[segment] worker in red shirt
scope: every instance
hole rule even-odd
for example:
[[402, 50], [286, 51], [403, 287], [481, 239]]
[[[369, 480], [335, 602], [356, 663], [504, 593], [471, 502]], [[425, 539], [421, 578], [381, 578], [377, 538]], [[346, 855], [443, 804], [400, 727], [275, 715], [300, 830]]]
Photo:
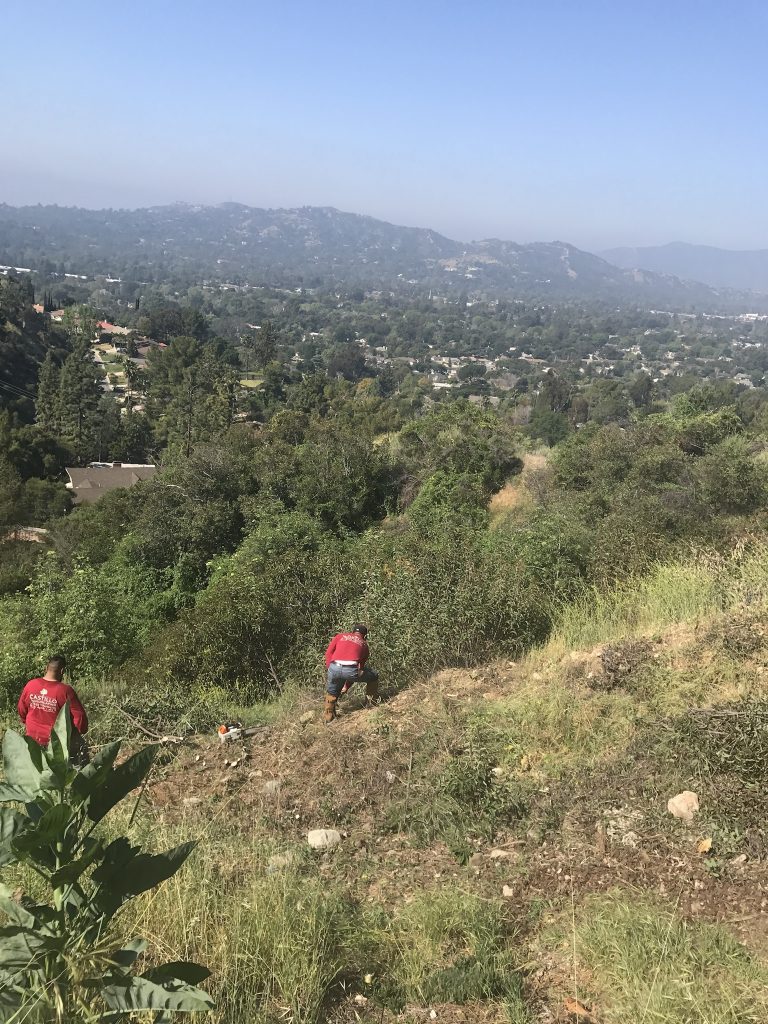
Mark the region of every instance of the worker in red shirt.
[[339, 696], [344, 695], [357, 680], [366, 682], [366, 698], [369, 706], [379, 702], [378, 674], [366, 664], [369, 657], [369, 650], [366, 638], [368, 632], [367, 627], [361, 624], [355, 624], [350, 632], [336, 634], [326, 649], [325, 658], [327, 677], [324, 717], [326, 723], [332, 722], [336, 717], [336, 707]]
[[54, 725], [60, 709], [68, 702], [73, 725], [70, 755], [73, 760], [87, 761], [87, 751], [82, 737], [88, 730], [88, 717], [74, 689], [61, 681], [66, 665], [65, 657], [56, 654], [49, 660], [44, 677], [31, 679], [25, 686], [18, 702], [18, 713], [25, 727], [26, 734], [42, 746], [47, 746]]

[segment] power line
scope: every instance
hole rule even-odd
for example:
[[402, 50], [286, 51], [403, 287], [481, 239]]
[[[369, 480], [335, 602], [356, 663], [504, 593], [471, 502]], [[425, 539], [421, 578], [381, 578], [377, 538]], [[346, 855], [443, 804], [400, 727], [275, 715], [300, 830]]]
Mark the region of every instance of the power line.
[[33, 400], [35, 399], [35, 396], [24, 390], [16, 386], [6, 382], [0, 381], [0, 387], [15, 395]]

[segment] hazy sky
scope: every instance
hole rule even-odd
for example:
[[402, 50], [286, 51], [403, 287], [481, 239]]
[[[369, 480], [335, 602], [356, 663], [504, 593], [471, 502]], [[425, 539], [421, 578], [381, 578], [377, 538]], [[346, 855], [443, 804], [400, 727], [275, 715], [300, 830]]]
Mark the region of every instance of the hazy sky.
[[37, 1], [33, 6], [5, 1], [1, 17], [0, 201], [134, 207], [180, 200], [211, 203], [235, 199], [256, 206], [331, 205], [400, 223], [430, 227], [457, 238], [503, 237], [520, 241], [564, 239], [586, 248], [683, 240], [732, 247], [768, 247], [768, 61], [768, 5], [761, 1], [689, 0], [407, 0], [311, 0], [99, 0]]

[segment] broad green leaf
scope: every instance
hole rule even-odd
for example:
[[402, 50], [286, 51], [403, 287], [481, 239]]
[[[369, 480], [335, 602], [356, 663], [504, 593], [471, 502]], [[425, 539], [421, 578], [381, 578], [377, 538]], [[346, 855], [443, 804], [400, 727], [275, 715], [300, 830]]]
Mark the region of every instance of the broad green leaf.
[[88, 814], [92, 821], [98, 822], [118, 803], [130, 792], [141, 783], [150, 770], [160, 748], [160, 744], [151, 744], [141, 750], [109, 773], [102, 786], [92, 794], [89, 805]]
[[8, 785], [0, 784], [0, 803], [7, 803], [11, 802], [20, 803], [27, 803], [33, 801], [39, 791], [34, 791], [15, 785]]
[[169, 878], [180, 868], [197, 844], [193, 842], [188, 842], [166, 852], [154, 855], [135, 853], [135, 848], [131, 848], [130, 861], [121, 858], [111, 863], [102, 864], [93, 874], [93, 879], [104, 888], [108, 903], [113, 901], [115, 897], [122, 899], [137, 895], [159, 884]]
[[22, 986], [13, 984], [12, 976], [8, 975], [4, 977], [2, 972], [0, 976], [0, 1024], [14, 1024], [26, 1018], [26, 1012], [21, 1012], [24, 996], [24, 990]]
[[32, 762], [41, 774], [47, 773], [47, 767], [44, 762], [44, 754], [43, 749], [32, 737], [24, 736], [24, 741], [27, 746]]
[[0, 928], [0, 963], [5, 970], [10, 970], [32, 966], [35, 959], [49, 943], [49, 939], [36, 933], [34, 930], [16, 925], [11, 925]]
[[116, 871], [124, 870], [129, 864], [140, 852], [140, 847], [132, 845], [126, 837], [122, 836], [112, 841], [104, 851], [102, 864], [94, 871], [93, 880], [101, 884]]
[[52, 769], [57, 769], [57, 775], [69, 769], [72, 729], [70, 706], [68, 701], [59, 711], [53, 728], [45, 754], [48, 763]]
[[160, 984], [165, 982], [177, 980], [190, 985], [197, 985], [212, 975], [209, 969], [201, 965], [192, 962], [174, 961], [153, 968], [145, 972], [142, 977]]
[[109, 958], [111, 962], [122, 968], [128, 968], [132, 966], [140, 955], [144, 953], [147, 947], [147, 941], [137, 937], [128, 942], [121, 948], [112, 952]]
[[111, 1010], [124, 1012], [145, 1010], [160, 1011], [205, 1012], [213, 1008], [213, 1000], [209, 994], [195, 987], [169, 981], [162, 985], [153, 982], [145, 978], [116, 979], [106, 976], [100, 991], [105, 1002]]
[[23, 829], [27, 823], [28, 819], [17, 811], [3, 806], [0, 810], [0, 866], [14, 862], [17, 858], [11, 846], [11, 842]]
[[28, 910], [12, 898], [11, 891], [4, 885], [0, 883], [0, 909], [12, 923], [35, 931], [38, 927], [38, 922], [35, 916]]
[[57, 804], [47, 810], [36, 824], [32, 826], [28, 825], [24, 832], [14, 839], [13, 846], [15, 850], [27, 852], [48, 847], [63, 837], [66, 830], [75, 815], [73, 810], [68, 804]]
[[6, 783], [32, 793], [36, 793], [40, 790], [41, 772], [34, 763], [28, 744], [22, 736], [11, 730], [7, 730], [3, 740], [3, 761]]
[[120, 742], [116, 741], [102, 748], [95, 754], [90, 763], [81, 769], [73, 780], [71, 788], [81, 802], [90, 797], [92, 793], [100, 787], [108, 777], [121, 746]]
[[70, 884], [78, 879], [83, 872], [97, 859], [102, 852], [103, 848], [100, 840], [89, 838], [83, 847], [84, 851], [80, 857], [69, 862], [51, 875], [51, 885], [56, 888], [64, 884]]

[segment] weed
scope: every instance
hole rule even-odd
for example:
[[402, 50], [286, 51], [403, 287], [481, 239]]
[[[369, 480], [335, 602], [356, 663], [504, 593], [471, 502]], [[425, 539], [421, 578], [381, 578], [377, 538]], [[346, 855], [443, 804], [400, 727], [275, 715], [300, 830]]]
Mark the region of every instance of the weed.
[[503, 905], [466, 893], [440, 891], [423, 893], [391, 922], [389, 937], [392, 949], [391, 977], [397, 979], [397, 984], [378, 989], [377, 998], [386, 1005], [400, 1010], [408, 1001], [423, 1005], [446, 1002], [461, 1004], [473, 1001], [491, 999], [519, 1004], [521, 997], [521, 981], [514, 950], [515, 932], [506, 917]]
[[722, 927], [686, 923], [671, 912], [634, 895], [619, 894], [590, 898], [580, 912], [576, 938], [580, 956], [588, 968], [592, 994], [600, 1010], [600, 1020], [608, 1024], [622, 1024], [658, 1021], [667, 1024], [755, 1024], [765, 1020], [768, 1009], [768, 972]]

